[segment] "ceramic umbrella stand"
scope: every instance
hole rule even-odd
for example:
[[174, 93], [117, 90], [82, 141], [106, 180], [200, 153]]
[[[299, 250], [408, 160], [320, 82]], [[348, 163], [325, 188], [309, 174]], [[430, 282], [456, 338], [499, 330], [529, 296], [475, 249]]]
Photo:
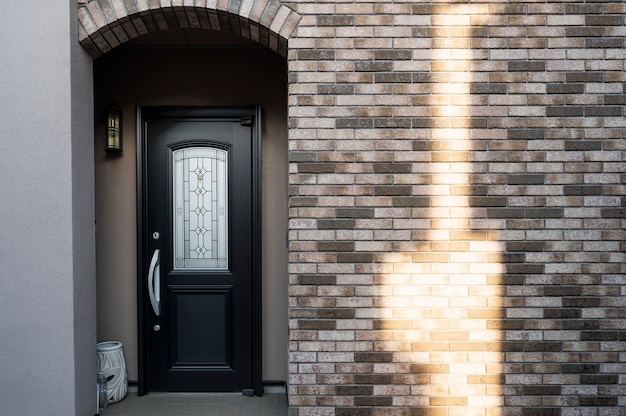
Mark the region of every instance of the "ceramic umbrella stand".
[[97, 355], [98, 371], [103, 373], [108, 381], [107, 385], [108, 391], [108, 403], [114, 403], [120, 401], [126, 396], [127, 390], [127, 375], [125, 362], [121, 342], [113, 341], [105, 341], [97, 344]]

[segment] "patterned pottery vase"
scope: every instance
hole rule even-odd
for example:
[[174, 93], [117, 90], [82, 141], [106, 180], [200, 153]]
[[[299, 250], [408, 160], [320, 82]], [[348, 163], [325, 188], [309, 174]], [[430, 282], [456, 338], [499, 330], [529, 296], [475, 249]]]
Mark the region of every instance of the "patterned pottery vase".
[[108, 395], [108, 403], [114, 403], [120, 401], [126, 396], [127, 390], [127, 375], [125, 362], [121, 342], [113, 341], [106, 341], [97, 344], [97, 355], [98, 371], [104, 374], [108, 381], [107, 385]]

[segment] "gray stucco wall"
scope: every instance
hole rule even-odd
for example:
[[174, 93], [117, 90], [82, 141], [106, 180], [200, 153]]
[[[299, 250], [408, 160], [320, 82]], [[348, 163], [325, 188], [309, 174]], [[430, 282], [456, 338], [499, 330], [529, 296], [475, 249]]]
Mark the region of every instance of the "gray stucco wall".
[[64, 0], [50, 0], [43, 2], [3, 1], [0, 13], [0, 123], [2, 127], [3, 160], [0, 166], [0, 257], [1, 271], [0, 312], [0, 415], [91, 415], [95, 409], [95, 285], [93, 199], [93, 139], [91, 89], [91, 62], [76, 42], [75, 6]]

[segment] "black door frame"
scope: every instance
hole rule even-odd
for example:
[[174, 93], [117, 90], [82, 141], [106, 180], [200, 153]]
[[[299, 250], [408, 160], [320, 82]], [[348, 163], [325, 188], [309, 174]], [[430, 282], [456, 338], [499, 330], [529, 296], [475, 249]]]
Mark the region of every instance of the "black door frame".
[[137, 302], [138, 336], [138, 395], [144, 395], [150, 391], [148, 372], [148, 335], [147, 312], [149, 305], [145, 298], [147, 289], [145, 276], [147, 272], [146, 260], [148, 256], [144, 242], [147, 238], [146, 215], [147, 198], [146, 185], [147, 171], [145, 123], [149, 120], [171, 120], [175, 121], [204, 120], [238, 120], [252, 127], [252, 194], [253, 217], [252, 221], [253, 243], [253, 275], [252, 279], [253, 297], [253, 326], [253, 351], [252, 364], [254, 395], [261, 396], [263, 392], [262, 381], [262, 346], [261, 239], [261, 107], [158, 107], [138, 106], [136, 113], [137, 131], [136, 135], [137, 223]]

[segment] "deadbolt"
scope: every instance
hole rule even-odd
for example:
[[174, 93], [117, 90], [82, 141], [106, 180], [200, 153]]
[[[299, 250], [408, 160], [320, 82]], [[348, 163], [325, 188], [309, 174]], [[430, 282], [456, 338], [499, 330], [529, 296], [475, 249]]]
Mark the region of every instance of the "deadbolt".
[[161, 328], [160, 325], [156, 324], [155, 326], [154, 324], [154, 331], [156, 332], [160, 331]]

